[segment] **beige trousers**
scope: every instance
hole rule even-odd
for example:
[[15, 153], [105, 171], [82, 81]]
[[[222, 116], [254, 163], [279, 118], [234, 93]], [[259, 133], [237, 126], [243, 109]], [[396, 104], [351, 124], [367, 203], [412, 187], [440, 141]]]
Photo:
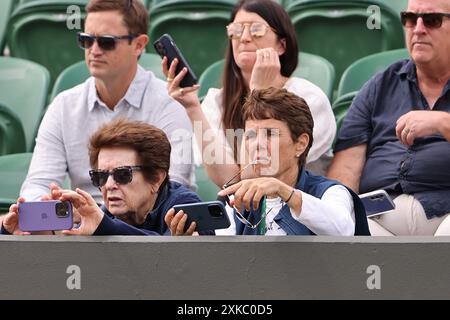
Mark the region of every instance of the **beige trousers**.
[[440, 217], [435, 217], [431, 219], [427, 219], [426, 215], [422, 206], [419, 201], [415, 199], [412, 195], [403, 194], [394, 199], [396, 209], [385, 214], [368, 219], [370, 232], [374, 236], [397, 236], [414, 235], [419, 236], [442, 235], [450, 235], [450, 213]]

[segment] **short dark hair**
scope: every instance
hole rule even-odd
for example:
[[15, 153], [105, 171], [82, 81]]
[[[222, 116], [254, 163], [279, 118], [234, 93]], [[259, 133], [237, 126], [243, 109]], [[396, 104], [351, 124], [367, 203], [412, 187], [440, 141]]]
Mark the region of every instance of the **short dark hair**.
[[89, 155], [91, 167], [98, 168], [98, 157], [100, 150], [104, 148], [121, 147], [129, 148], [136, 151], [138, 156], [139, 165], [145, 166], [142, 171], [146, 181], [153, 183], [158, 180], [158, 171], [164, 171], [166, 174], [166, 178], [160, 188], [161, 188], [167, 183], [169, 176], [171, 145], [165, 133], [161, 130], [152, 125], [137, 121], [130, 121], [123, 118], [119, 118], [102, 126], [91, 136], [89, 146]]
[[140, 0], [91, 0], [86, 6], [86, 11], [89, 15], [89, 13], [106, 11], [118, 11], [122, 14], [124, 23], [127, 28], [130, 35], [136, 35], [147, 34], [148, 30], [149, 20], [149, 14], [147, 10], [143, 4]]
[[285, 89], [272, 88], [253, 90], [247, 99], [243, 107], [243, 117], [244, 121], [251, 120], [259, 120], [274, 119], [286, 123], [290, 131], [291, 137], [295, 142], [302, 134], [306, 133], [309, 137], [309, 143], [303, 154], [299, 157], [299, 166], [303, 166], [306, 162], [306, 158], [313, 142], [313, 131], [314, 121], [310, 110], [305, 100], [295, 94], [290, 92]]

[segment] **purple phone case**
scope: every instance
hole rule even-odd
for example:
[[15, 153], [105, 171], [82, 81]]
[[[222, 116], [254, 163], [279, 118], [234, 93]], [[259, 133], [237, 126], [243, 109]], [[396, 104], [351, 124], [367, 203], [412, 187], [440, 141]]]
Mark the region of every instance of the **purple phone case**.
[[19, 229], [22, 231], [44, 231], [65, 230], [72, 229], [73, 223], [73, 218], [72, 207], [69, 201], [68, 215], [64, 217], [58, 217], [56, 214], [56, 204], [62, 201], [51, 200], [53, 201], [47, 201], [25, 202], [19, 204]]

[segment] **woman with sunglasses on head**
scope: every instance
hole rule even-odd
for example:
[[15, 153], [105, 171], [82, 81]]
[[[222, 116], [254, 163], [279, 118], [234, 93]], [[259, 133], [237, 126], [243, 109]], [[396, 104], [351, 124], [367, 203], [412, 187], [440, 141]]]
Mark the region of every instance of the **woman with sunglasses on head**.
[[[276, 1], [266, 0], [242, 0], [237, 3], [232, 13], [230, 23], [226, 29], [230, 40], [225, 59], [222, 89], [210, 89], [201, 105], [197, 95], [198, 85], [187, 88], [180, 88], [180, 82], [188, 70], [184, 70], [175, 75], [176, 59], [167, 71], [167, 59], [163, 59], [163, 70], [168, 78], [168, 88], [170, 95], [184, 105], [195, 128], [201, 123], [201, 131], [195, 131], [197, 145], [202, 156], [195, 156], [202, 159], [210, 178], [221, 187], [226, 179], [239, 171], [239, 167], [236, 163], [237, 138], [227, 140], [225, 133], [229, 128], [235, 133], [244, 127], [242, 106], [246, 97], [251, 90], [271, 87], [284, 88], [304, 98], [310, 106], [316, 125], [313, 145], [307, 163], [323, 173], [329, 158], [326, 154], [330, 149], [335, 135], [335, 119], [328, 99], [321, 89], [305, 79], [291, 77], [298, 64], [298, 47], [294, 27], [286, 11]], [[222, 146], [211, 151], [211, 146]]]
[[[241, 152], [242, 158], [241, 181], [230, 185], [226, 184], [218, 194], [228, 203], [227, 209], [232, 226], [227, 230], [215, 230], [218, 235], [316, 235], [341, 236], [369, 235], [367, 220], [363, 204], [357, 195], [337, 181], [330, 180], [322, 176], [316, 176], [305, 169], [306, 158], [313, 142], [313, 121], [311, 113], [305, 100], [284, 89], [271, 88], [252, 91], [243, 107], [243, 117], [245, 125], [244, 141]], [[233, 176], [228, 181], [234, 181]]]
[[[192, 235], [195, 230], [194, 221], [185, 232], [184, 226], [187, 216], [181, 211], [176, 214], [176, 221], [181, 222], [178, 229], [166, 225], [164, 219], [166, 214], [173, 205], [200, 202], [200, 198], [192, 191], [177, 182], [169, 181], [169, 175], [171, 144], [163, 131], [151, 125], [141, 122], [133, 122], [119, 118], [101, 127], [90, 137], [89, 154], [90, 161], [92, 168], [89, 173], [93, 185], [101, 191], [104, 205], [99, 207], [92, 196], [87, 192], [78, 188], [74, 191], [59, 189], [55, 184], [52, 188], [52, 198], [64, 201], [70, 201], [74, 207], [79, 224], [78, 228], [62, 231], [68, 235], [166, 235], [170, 234], [179, 235]], [[22, 234], [18, 227], [18, 204], [14, 204], [3, 221], [2, 234]], [[18, 202], [23, 202], [24, 198], [19, 198]], [[175, 212], [171, 211], [172, 217]]]

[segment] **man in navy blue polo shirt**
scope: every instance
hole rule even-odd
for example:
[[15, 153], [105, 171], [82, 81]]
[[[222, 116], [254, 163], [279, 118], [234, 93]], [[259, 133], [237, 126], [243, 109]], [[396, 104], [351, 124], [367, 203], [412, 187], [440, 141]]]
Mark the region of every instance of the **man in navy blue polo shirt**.
[[384, 188], [394, 199], [397, 209], [369, 221], [371, 235], [450, 235], [450, 220], [443, 222], [450, 212], [450, 2], [446, 0], [410, 0], [406, 12], [402, 14], [402, 22], [405, 27], [407, 48], [412, 59], [396, 62], [386, 70], [374, 76], [361, 90], [346, 115], [335, 146], [335, 156], [328, 173], [328, 177], [339, 180], [357, 192], [363, 193]]

